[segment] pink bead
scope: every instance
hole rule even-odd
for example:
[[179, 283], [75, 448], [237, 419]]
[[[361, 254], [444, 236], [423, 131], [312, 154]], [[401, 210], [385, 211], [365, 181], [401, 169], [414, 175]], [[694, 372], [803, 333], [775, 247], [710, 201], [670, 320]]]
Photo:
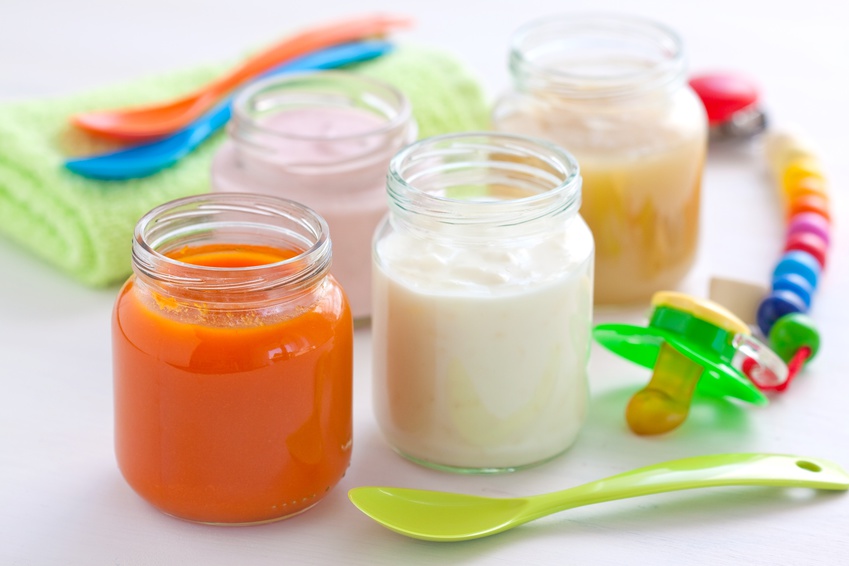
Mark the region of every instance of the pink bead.
[[788, 240], [797, 233], [813, 233], [820, 237], [825, 243], [827, 248], [830, 244], [830, 225], [828, 220], [821, 215], [813, 212], [804, 212], [791, 217], [788, 223], [786, 236]]
[[804, 232], [800, 231], [790, 235], [787, 239], [784, 251], [789, 251], [798, 250], [807, 252], [815, 258], [822, 268], [825, 268], [828, 245], [827, 243], [821, 236], [814, 232]]

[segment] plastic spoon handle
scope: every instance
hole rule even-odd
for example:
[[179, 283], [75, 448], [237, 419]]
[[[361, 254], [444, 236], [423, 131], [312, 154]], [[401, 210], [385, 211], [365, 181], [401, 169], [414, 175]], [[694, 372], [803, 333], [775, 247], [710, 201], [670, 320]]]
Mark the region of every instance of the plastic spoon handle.
[[[231, 97], [186, 128], [161, 140], [127, 149], [85, 158], [66, 160], [65, 165], [69, 170], [86, 177], [107, 180], [123, 180], [148, 176], [174, 163], [191, 151], [227, 122], [231, 115]], [[267, 72], [265, 76], [333, 68], [378, 57], [392, 50], [392, 44], [384, 41], [366, 41], [328, 48], [293, 60]]]
[[847, 489], [847, 476], [838, 466], [825, 460], [775, 454], [718, 454], [681, 459], [641, 468], [572, 488], [556, 492], [528, 497], [530, 503], [523, 523], [552, 513], [592, 504], [659, 493], [706, 487], [736, 486], [808, 487], [818, 489]]
[[[326, 70], [379, 57], [388, 53], [393, 49], [393, 44], [382, 41], [365, 41], [332, 47], [303, 56], [263, 73], [261, 77], [310, 71]], [[229, 96], [216, 109], [198, 122], [192, 133], [190, 144], [190, 149], [194, 148], [227, 122], [231, 116], [231, 106], [234, 96]]]
[[838, 466], [825, 460], [788, 455], [762, 454], [721, 454], [676, 460], [642, 468], [569, 489], [530, 497], [496, 498], [455, 493], [390, 487], [359, 487], [349, 490], [349, 499], [364, 513], [382, 525], [398, 533], [415, 538], [442, 542], [468, 540], [497, 534], [546, 515], [577, 507], [614, 500], [687, 489], [721, 486], [753, 486], [803, 487], [828, 490], [848, 490], [849, 475]]
[[247, 80], [281, 63], [299, 55], [334, 45], [385, 34], [390, 29], [410, 25], [410, 19], [393, 16], [370, 16], [336, 23], [309, 30], [296, 35], [249, 59], [231, 73], [215, 81], [208, 86], [209, 92], [225, 93], [237, 87]]
[[332, 46], [362, 39], [383, 35], [393, 29], [411, 24], [410, 19], [393, 16], [378, 15], [351, 19], [311, 29], [288, 38], [249, 59], [234, 70], [191, 93], [171, 101], [141, 107], [81, 113], [70, 118], [76, 126], [97, 134], [123, 139], [145, 140], [167, 135], [184, 127], [214, 105], [225, 95], [246, 81], [275, 66], [301, 55]]

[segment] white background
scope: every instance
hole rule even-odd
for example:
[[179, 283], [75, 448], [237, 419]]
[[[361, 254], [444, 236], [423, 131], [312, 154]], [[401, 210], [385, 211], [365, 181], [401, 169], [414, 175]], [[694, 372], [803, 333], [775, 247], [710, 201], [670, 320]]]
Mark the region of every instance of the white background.
[[[563, 488], [666, 459], [716, 452], [778, 452], [825, 457], [849, 467], [849, 340], [845, 331], [849, 309], [849, 238], [845, 229], [849, 175], [849, 63], [849, 10], [845, 2], [827, 0], [783, 2], [713, 0], [709, 2], [526, 0], [516, 1], [430, 0], [426, 2], [224, 0], [0, 0], [0, 100], [64, 94], [146, 74], [231, 58], [299, 26], [342, 15], [381, 9], [414, 15], [419, 23], [402, 40], [439, 44], [471, 64], [492, 97], [508, 85], [506, 54], [510, 32], [522, 22], [549, 14], [579, 10], [632, 13], [658, 19], [677, 29], [686, 41], [692, 70], [730, 69], [750, 74], [762, 85], [765, 106], [776, 124], [796, 123], [818, 143], [832, 183], [836, 229], [830, 264], [812, 311], [823, 336], [823, 352], [786, 394], [764, 408], [700, 404], [681, 429], [663, 437], [639, 438], [628, 432], [622, 416], [628, 396], [647, 382], [649, 373], [595, 347], [590, 367], [593, 398], [589, 420], [579, 441], [564, 457], [536, 469], [498, 477], [459, 476], [422, 469], [397, 457], [383, 442], [371, 416], [369, 331], [358, 331], [355, 376], [355, 439], [352, 466], [340, 485], [317, 507], [294, 519], [259, 527], [219, 528], [191, 524], [163, 516], [138, 498], [121, 479], [113, 458], [109, 313], [116, 289], [94, 290], [81, 287], [0, 237], [0, 565], [329, 564], [849, 564], [849, 496], [762, 488], [728, 488], [668, 494], [568, 511], [489, 539], [457, 544], [426, 543], [401, 537], [372, 523], [347, 501], [346, 490], [357, 485], [384, 484], [498, 495], [535, 493]], [[724, 275], [766, 283], [782, 244], [781, 211], [757, 143], [712, 148], [705, 173], [702, 240], [698, 263], [683, 288], [705, 296], [710, 275]], [[640, 320], [642, 310], [597, 313], [597, 320]]]

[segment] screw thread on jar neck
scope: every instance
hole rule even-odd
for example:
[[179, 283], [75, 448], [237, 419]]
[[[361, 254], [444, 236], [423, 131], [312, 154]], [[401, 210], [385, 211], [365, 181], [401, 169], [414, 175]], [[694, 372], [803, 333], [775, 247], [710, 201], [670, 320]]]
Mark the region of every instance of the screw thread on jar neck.
[[587, 101], [600, 99], [632, 97], [681, 86], [686, 78], [686, 61], [681, 40], [674, 31], [656, 22], [634, 17], [583, 14], [536, 20], [516, 30], [511, 43], [510, 68], [518, 89], [524, 91], [549, 91], [565, 97]]
[[[260, 304], [265, 301], [278, 301], [283, 297], [307, 293], [321, 281], [328, 272], [331, 260], [331, 245], [325, 221], [309, 208], [289, 200], [263, 195], [219, 193], [178, 199], [155, 208], [142, 217], [136, 225], [132, 249], [132, 266], [138, 281], [166, 295], [214, 305]], [[187, 248], [209, 245], [237, 250], [242, 246], [256, 246], [294, 253], [292, 257], [271, 263], [242, 267], [213, 267], [185, 262], [169, 256]]]
[[425, 139], [409, 146], [397, 154], [390, 163], [388, 177], [388, 194], [392, 222], [403, 224], [408, 228], [439, 236], [485, 239], [532, 235], [547, 231], [549, 218], [557, 221], [577, 213], [580, 206], [581, 181], [578, 163], [569, 153], [550, 143], [524, 136], [480, 132], [444, 135]]

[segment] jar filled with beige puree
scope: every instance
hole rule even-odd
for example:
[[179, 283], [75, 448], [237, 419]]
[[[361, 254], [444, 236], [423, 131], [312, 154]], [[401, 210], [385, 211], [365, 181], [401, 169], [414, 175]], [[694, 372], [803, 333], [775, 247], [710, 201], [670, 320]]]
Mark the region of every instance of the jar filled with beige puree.
[[596, 244], [595, 304], [622, 304], [647, 301], [655, 291], [674, 288], [686, 274], [694, 261], [698, 238], [701, 176], [707, 148], [707, 119], [701, 102], [686, 82], [686, 64], [681, 40], [675, 32], [657, 23], [636, 18], [595, 15], [561, 16], [529, 23], [516, 32], [511, 43], [510, 64], [515, 89], [497, 101], [492, 117], [497, 130], [541, 137], [560, 145], [578, 158], [584, 183], [581, 213], [593, 232]]

